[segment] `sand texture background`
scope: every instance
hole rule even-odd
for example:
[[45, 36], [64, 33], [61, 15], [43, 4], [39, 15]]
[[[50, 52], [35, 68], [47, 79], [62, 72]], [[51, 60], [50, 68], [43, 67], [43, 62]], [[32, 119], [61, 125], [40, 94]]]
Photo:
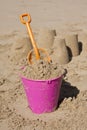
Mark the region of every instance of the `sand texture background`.
[[[6, 1], [2, 0], [0, 2], [0, 130], [86, 130], [87, 128], [87, 42], [86, 38], [87, 32], [87, 1], [85, 0], [82, 1], [78, 0], [23, 0], [19, 1], [15, 0], [15, 1], [10, 0]], [[20, 77], [21, 70], [20, 68], [24, 66], [26, 59], [27, 54], [32, 48], [27, 32], [26, 27], [20, 23], [19, 15], [26, 12], [30, 13], [32, 17], [32, 21], [31, 25], [34, 33], [35, 38], [37, 42], [41, 36], [46, 36], [46, 29], [55, 30], [56, 34], [54, 36], [54, 31], [53, 32], [53, 46], [51, 42], [47, 47], [45, 42], [44, 45], [47, 49], [52, 59], [56, 61], [55, 56], [59, 56], [57, 57], [60, 58], [59, 51], [63, 48], [58, 46], [58, 51], [55, 43], [55, 39], [58, 38], [65, 39], [66, 35], [77, 34], [78, 36], [78, 40], [80, 47], [80, 54], [71, 58], [70, 57], [70, 61], [66, 57], [66, 64], [61, 61], [63, 68], [67, 70], [61, 88], [60, 96], [59, 100], [58, 107], [55, 111], [51, 113], [47, 113], [40, 115], [33, 114], [29, 108], [24, 90]], [[41, 30], [45, 30], [44, 34], [40, 36]], [[67, 57], [67, 53], [65, 49], [64, 53], [65, 52]], [[65, 45], [64, 40], [62, 45]], [[61, 53], [62, 57], [65, 55]]]

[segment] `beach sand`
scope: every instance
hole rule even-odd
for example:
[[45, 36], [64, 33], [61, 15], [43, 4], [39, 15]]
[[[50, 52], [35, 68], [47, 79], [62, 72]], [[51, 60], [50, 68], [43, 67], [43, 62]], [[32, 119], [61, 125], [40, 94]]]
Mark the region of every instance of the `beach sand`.
[[[30, 0], [14, 1], [8, 0], [8, 2], [2, 0], [0, 6], [0, 130], [86, 130], [87, 128], [87, 71], [87, 55], [86, 46], [87, 48], [86, 42], [81, 44], [84, 40], [84, 37], [81, 37], [82, 34], [87, 33], [87, 1], [85, 0], [81, 1], [77, 0], [53, 0], [55, 1], [49, 0]], [[56, 36], [53, 37], [65, 38], [65, 34], [78, 34], [78, 40], [82, 46], [80, 51], [81, 51], [79, 55], [74, 57], [66, 64], [62, 64], [62, 67], [67, 70], [66, 76], [65, 74], [64, 80], [61, 87], [60, 96], [59, 100], [58, 107], [54, 112], [38, 115], [33, 113], [28, 106], [28, 105], [24, 89], [20, 77], [21, 69], [19, 68], [23, 67], [27, 54], [32, 48], [27, 32], [25, 25], [21, 24], [19, 17], [19, 15], [26, 12], [31, 13], [32, 20], [31, 24], [34, 34], [36, 41], [40, 30], [44, 28], [56, 31]], [[51, 47], [49, 46], [48, 50]]]

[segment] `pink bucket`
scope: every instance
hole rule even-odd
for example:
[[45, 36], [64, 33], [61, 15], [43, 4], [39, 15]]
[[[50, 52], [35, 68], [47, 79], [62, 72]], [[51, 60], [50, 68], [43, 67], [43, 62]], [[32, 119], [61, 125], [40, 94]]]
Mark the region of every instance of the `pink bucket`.
[[55, 110], [57, 106], [58, 102], [58, 98], [59, 98], [60, 91], [62, 80], [62, 76], [59, 77], [54, 79], [44, 80], [33, 80], [25, 78], [26, 77], [21, 77], [24, 87], [26, 95], [28, 100], [28, 104], [33, 113], [40, 114], [42, 113], [51, 112]]

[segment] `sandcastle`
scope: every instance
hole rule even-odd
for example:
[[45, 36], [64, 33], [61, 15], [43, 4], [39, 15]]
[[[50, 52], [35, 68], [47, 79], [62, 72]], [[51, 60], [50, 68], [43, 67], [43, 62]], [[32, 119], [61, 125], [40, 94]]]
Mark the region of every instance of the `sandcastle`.
[[84, 33], [81, 33], [78, 35], [79, 43], [81, 47], [82, 53], [84, 53], [82, 54], [87, 53], [87, 33], [86, 32], [82, 32]]
[[71, 56], [78, 56], [79, 54], [79, 48], [78, 39], [78, 35], [76, 34], [69, 34], [65, 36], [65, 41], [68, 48], [71, 53]]
[[53, 45], [55, 34], [56, 36], [56, 31], [55, 30], [45, 29], [40, 29], [39, 33], [37, 37], [37, 44], [39, 48], [43, 48], [47, 49], [51, 48], [52, 44]]
[[56, 60], [59, 64], [65, 64], [69, 62], [69, 60], [68, 51], [66, 46], [65, 39], [59, 39], [57, 36], [54, 41], [53, 47], [54, 51], [54, 52], [52, 56], [52, 60]]
[[[43, 48], [47, 50], [49, 54], [52, 61], [56, 61], [57, 62], [61, 65], [69, 63], [72, 58], [73, 57], [77, 56], [81, 53], [80, 52], [84, 54], [85, 53], [87, 52], [87, 34], [82, 32], [83, 33], [78, 34], [70, 32], [66, 32], [66, 34], [65, 34], [60, 37], [58, 34], [56, 36], [56, 30], [48, 29], [40, 29], [38, 33], [35, 38], [36, 38], [36, 41], [39, 48]], [[32, 46], [30, 42], [31, 42], [29, 38], [27, 37], [21, 37], [21, 36], [18, 38], [16, 38], [15, 42], [12, 46], [11, 51], [12, 52], [10, 57], [11, 61], [17, 61], [23, 58], [23, 57], [27, 57], [28, 52], [32, 49]]]

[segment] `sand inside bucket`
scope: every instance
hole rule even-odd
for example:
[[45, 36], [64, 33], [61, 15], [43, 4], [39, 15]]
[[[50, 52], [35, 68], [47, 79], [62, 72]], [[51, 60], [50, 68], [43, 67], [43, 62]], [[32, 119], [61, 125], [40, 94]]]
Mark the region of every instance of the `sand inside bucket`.
[[34, 64], [30, 64], [26, 65], [22, 73], [22, 76], [23, 74], [26, 78], [31, 79], [40, 80], [44, 80], [56, 78], [60, 76], [64, 73], [64, 70], [59, 64], [50, 62], [49, 64], [47, 61], [41, 60], [37, 60]]

